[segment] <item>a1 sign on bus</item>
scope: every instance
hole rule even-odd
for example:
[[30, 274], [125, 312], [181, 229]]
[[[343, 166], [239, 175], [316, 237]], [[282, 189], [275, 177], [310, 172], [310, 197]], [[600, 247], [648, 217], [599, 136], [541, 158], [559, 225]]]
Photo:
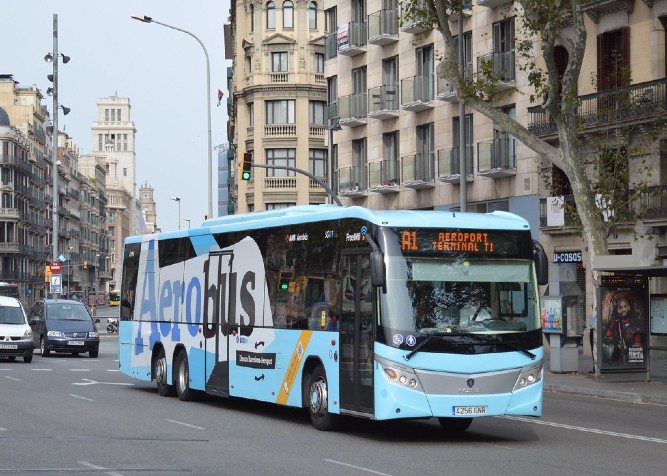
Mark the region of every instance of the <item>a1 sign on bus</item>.
[[55, 261], [50, 264], [50, 269], [52, 273], [57, 274], [61, 273], [62, 269], [62, 265], [59, 261]]

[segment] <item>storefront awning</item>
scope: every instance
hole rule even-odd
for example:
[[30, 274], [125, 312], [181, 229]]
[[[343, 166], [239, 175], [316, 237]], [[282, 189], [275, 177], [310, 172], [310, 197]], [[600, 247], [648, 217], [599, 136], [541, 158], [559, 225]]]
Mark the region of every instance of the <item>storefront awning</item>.
[[647, 276], [648, 277], [667, 277], [667, 266], [662, 265], [654, 266], [637, 266], [638, 259], [630, 255], [603, 255], [596, 257], [596, 265], [593, 271], [602, 272], [607, 272], [619, 274]]

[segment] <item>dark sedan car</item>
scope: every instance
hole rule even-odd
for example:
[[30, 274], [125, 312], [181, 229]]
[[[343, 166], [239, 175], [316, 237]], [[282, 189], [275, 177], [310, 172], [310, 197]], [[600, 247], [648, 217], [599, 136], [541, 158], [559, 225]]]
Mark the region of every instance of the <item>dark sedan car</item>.
[[45, 299], [34, 304], [28, 315], [29, 323], [32, 329], [34, 342], [40, 347], [42, 356], [48, 356], [50, 352], [56, 352], [78, 354], [87, 352], [91, 358], [97, 357], [99, 352], [99, 335], [95, 324], [100, 321], [93, 319], [85, 306], [79, 300]]

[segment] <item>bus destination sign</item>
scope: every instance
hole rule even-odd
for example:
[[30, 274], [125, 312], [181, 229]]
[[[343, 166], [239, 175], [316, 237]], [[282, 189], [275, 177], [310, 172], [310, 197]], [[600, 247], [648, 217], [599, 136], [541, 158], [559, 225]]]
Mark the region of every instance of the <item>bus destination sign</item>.
[[429, 241], [422, 240], [418, 240], [418, 231], [403, 231], [401, 241], [401, 246], [403, 251], [427, 251], [422, 248], [426, 245], [433, 251], [458, 251], [478, 253], [481, 252], [494, 253], [494, 243], [490, 241], [488, 232], [479, 232], [459, 231], [428, 233], [431, 237]]
[[498, 255], [506, 257], [532, 257], [532, 241], [529, 233], [519, 232], [512, 230], [448, 229], [424, 229], [402, 229], [396, 230], [401, 250], [404, 254], [461, 254], [481, 256]]

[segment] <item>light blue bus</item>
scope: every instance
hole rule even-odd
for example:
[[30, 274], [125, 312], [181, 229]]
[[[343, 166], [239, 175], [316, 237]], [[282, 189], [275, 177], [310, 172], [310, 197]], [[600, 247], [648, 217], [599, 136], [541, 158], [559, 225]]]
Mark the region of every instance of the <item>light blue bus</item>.
[[425, 211], [376, 211], [358, 207], [312, 205], [209, 219], [199, 228], [128, 238], [125, 242], [121, 290], [121, 319], [119, 329], [119, 367], [122, 372], [139, 380], [156, 381], [159, 395], [175, 395], [188, 401], [197, 391], [224, 397], [239, 397], [308, 409], [314, 427], [322, 431], [336, 427], [342, 414], [376, 420], [437, 417], [444, 428], [454, 431], [466, 430], [474, 418], [496, 415], [542, 415], [543, 355], [538, 284], [546, 284], [547, 263], [543, 248], [532, 239], [527, 221], [504, 211], [484, 214]]

